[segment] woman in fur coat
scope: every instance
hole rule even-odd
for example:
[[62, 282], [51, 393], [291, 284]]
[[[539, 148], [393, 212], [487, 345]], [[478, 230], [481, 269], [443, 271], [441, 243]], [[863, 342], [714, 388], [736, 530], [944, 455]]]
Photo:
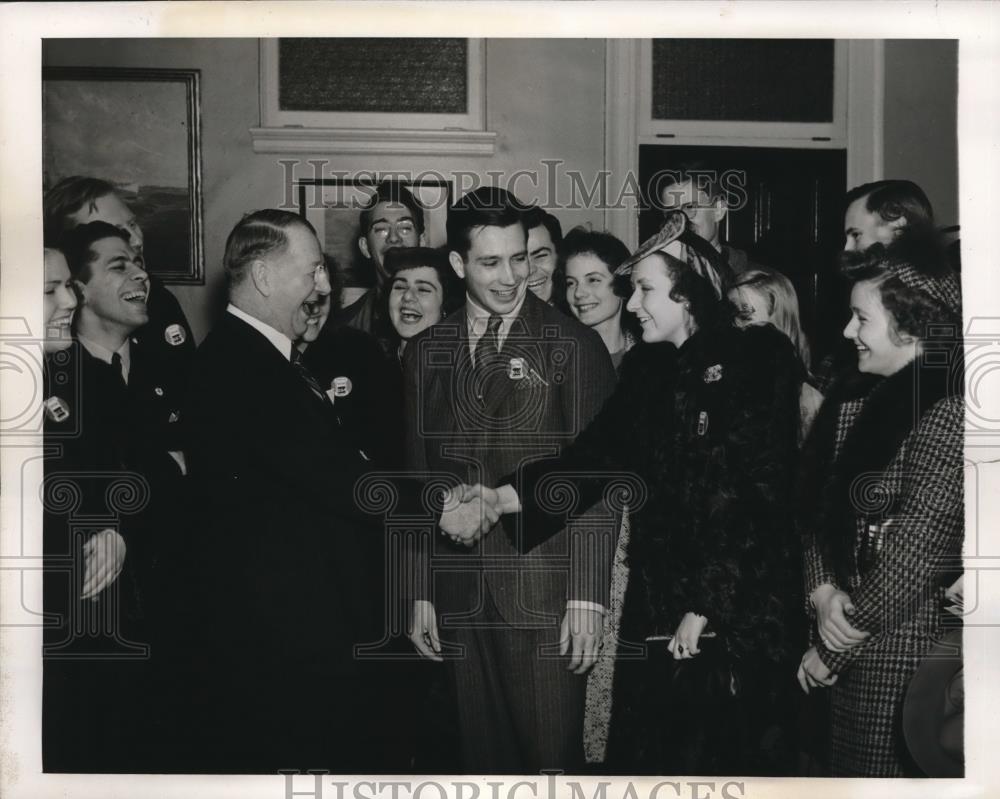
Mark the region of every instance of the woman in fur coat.
[[858, 347], [858, 368], [832, 387], [804, 450], [801, 522], [806, 550], [806, 589], [813, 620], [813, 646], [803, 655], [798, 677], [804, 691], [827, 686], [831, 691], [831, 770], [835, 776], [884, 777], [918, 775], [906, 752], [901, 725], [902, 706], [908, 684], [923, 656], [943, 634], [939, 612], [944, 591], [960, 564], [963, 531], [963, 381], [960, 339], [960, 289], [955, 277], [944, 265], [924, 264], [878, 245], [848, 265], [847, 275], [855, 281], [851, 296], [852, 319], [843, 333]]
[[799, 390], [803, 374], [788, 338], [768, 325], [740, 330], [732, 326], [721, 296], [721, 281], [711, 266], [695, 258], [686, 263], [647, 245], [621, 267], [630, 270], [633, 290], [628, 306], [642, 323], [642, 340], [623, 359], [618, 389], [589, 427], [557, 459], [530, 463], [498, 490], [496, 498], [506, 511], [522, 513], [515, 544], [526, 551], [572, 520], [573, 507], [579, 512], [602, 498], [613, 505], [629, 504], [633, 533], [628, 549], [629, 578], [622, 616], [606, 772], [636, 774], [708, 774], [791, 773], [782, 744], [787, 704], [776, 700], [791, 680], [800, 639], [794, 626], [801, 602], [794, 530], [789, 513], [796, 454]]

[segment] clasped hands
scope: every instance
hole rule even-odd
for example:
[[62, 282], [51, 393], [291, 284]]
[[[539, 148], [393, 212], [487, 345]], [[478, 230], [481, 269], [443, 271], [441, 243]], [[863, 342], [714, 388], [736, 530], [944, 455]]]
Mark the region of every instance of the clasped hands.
[[439, 525], [443, 532], [454, 542], [471, 547], [490, 531], [504, 513], [516, 512], [519, 508], [516, 495], [511, 486], [503, 486], [499, 490], [478, 484], [474, 485], [462, 484], [447, 491], [444, 500], [444, 506]]
[[[824, 647], [832, 652], [841, 653], [861, 644], [867, 640], [870, 634], [854, 627], [848, 620], [856, 611], [849, 595], [829, 584], [824, 584], [815, 589], [812, 595], [812, 602], [816, 610], [817, 618], [817, 630]], [[805, 693], [809, 693], [810, 688], [831, 687], [837, 680], [837, 675], [832, 673], [820, 657], [817, 647], [813, 646], [806, 651], [799, 666], [797, 677], [800, 685]]]

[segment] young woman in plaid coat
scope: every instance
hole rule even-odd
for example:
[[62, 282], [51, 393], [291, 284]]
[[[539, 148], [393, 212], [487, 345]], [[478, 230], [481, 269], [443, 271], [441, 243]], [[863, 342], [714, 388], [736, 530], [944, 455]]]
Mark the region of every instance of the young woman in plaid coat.
[[804, 450], [800, 521], [804, 535], [806, 580], [813, 644], [802, 658], [798, 676], [802, 689], [831, 688], [831, 770], [834, 776], [884, 777], [919, 775], [908, 756], [900, 724], [906, 688], [922, 658], [942, 635], [940, 609], [947, 574], [960, 563], [964, 518], [963, 487], [963, 378], [960, 339], [960, 293], [956, 277], [947, 269], [877, 245], [845, 266], [847, 275], [855, 281], [851, 296], [852, 318], [844, 333], [858, 348], [858, 370], [833, 385]]

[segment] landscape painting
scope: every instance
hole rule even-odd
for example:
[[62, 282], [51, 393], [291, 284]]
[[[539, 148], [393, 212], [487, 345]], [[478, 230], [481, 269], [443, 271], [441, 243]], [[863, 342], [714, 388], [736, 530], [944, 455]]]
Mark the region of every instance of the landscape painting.
[[168, 284], [204, 284], [201, 181], [199, 70], [128, 69], [59, 67], [43, 69], [43, 178], [45, 190], [72, 174], [99, 177], [115, 185], [135, 214], [144, 236], [143, 253], [146, 269]]

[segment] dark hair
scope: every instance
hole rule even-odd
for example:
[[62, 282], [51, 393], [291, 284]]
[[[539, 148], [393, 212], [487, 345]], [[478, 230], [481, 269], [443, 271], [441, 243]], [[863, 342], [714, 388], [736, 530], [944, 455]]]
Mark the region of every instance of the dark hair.
[[[625, 309], [624, 304], [632, 295], [632, 288], [628, 275], [616, 275], [615, 271], [630, 255], [627, 246], [611, 233], [594, 231], [582, 226], [577, 226], [569, 231], [563, 240], [561, 261], [563, 268], [571, 257], [590, 254], [599, 259], [606, 267], [612, 278], [612, 288], [614, 293], [624, 301], [621, 316], [621, 327], [637, 339], [641, 334], [641, 328], [635, 315]], [[564, 297], [567, 292], [565, 286], [563, 291]]]
[[227, 238], [223, 260], [223, 265], [232, 285], [237, 285], [245, 279], [248, 265], [255, 260], [284, 249], [288, 244], [286, 230], [295, 225], [300, 225], [316, 236], [316, 230], [305, 218], [291, 212], [277, 209], [263, 209], [246, 214], [237, 224]]
[[469, 192], [449, 208], [446, 226], [449, 250], [459, 253], [463, 259], [467, 256], [471, 245], [470, 233], [473, 229], [489, 226], [505, 228], [515, 224], [521, 224], [527, 235], [527, 229], [524, 225], [524, 215], [527, 209], [516, 197], [505, 189], [494, 187], [482, 187]]
[[946, 275], [949, 269], [946, 263], [933, 264], [912, 262], [904, 259], [902, 249], [876, 244], [862, 253], [845, 254], [841, 259], [841, 272], [853, 283], [872, 281], [878, 290], [882, 304], [891, 316], [890, 333], [897, 337], [901, 333], [920, 339], [928, 338], [928, 326], [942, 324], [961, 324], [961, 309], [950, 308], [927, 293], [907, 284], [895, 273], [896, 269], [909, 267], [925, 276], [927, 280], [935, 280]]
[[105, 196], [119, 193], [114, 185], [102, 179], [85, 176], [70, 176], [58, 182], [45, 193], [43, 199], [43, 235], [47, 246], [53, 247], [57, 245], [63, 234], [75, 227], [71, 217], [85, 206], [91, 211], [96, 211], [96, 201]]
[[379, 183], [371, 197], [360, 214], [360, 234], [366, 237], [372, 225], [372, 217], [375, 207], [381, 203], [388, 203], [401, 204], [410, 211], [419, 236], [423, 234], [425, 229], [424, 208], [416, 199], [410, 190], [400, 182], [391, 180], [386, 180]]
[[558, 257], [563, 240], [562, 228], [558, 218], [536, 205], [527, 209], [524, 214], [523, 221], [526, 232], [543, 225], [549, 233]]
[[687, 263], [663, 251], [658, 250], [649, 254], [653, 256], [659, 256], [663, 262], [672, 286], [669, 295], [674, 302], [686, 304], [688, 311], [698, 330], [716, 328], [729, 323], [728, 304], [719, 298], [711, 282], [699, 274]]
[[112, 224], [102, 221], [93, 221], [73, 228], [65, 233], [58, 248], [65, 256], [69, 270], [74, 279], [87, 283], [91, 277], [89, 266], [94, 259], [93, 244], [107, 238], [117, 238], [128, 244], [129, 234]]
[[876, 214], [888, 223], [903, 218], [907, 227], [919, 230], [934, 229], [934, 219], [932, 207], [925, 193], [917, 184], [907, 180], [883, 180], [857, 186], [849, 191], [845, 197], [844, 213], [853, 202], [865, 197], [865, 207], [868, 212]]
[[464, 286], [451, 267], [447, 252], [441, 249], [422, 247], [392, 248], [386, 251], [384, 265], [388, 275], [386, 282], [385, 293], [388, 294], [392, 282], [397, 273], [414, 268], [427, 267], [434, 269], [442, 288], [442, 317], [446, 316], [459, 308], [464, 300]]
[[712, 202], [725, 197], [721, 184], [718, 178], [718, 170], [714, 169], [705, 161], [699, 159], [683, 160], [676, 166], [658, 173], [656, 177], [662, 176], [664, 180], [656, 185], [657, 195], [654, 199], [658, 206], [662, 206], [661, 197], [664, 189], [686, 182], [691, 181], [694, 188], [704, 190]]

